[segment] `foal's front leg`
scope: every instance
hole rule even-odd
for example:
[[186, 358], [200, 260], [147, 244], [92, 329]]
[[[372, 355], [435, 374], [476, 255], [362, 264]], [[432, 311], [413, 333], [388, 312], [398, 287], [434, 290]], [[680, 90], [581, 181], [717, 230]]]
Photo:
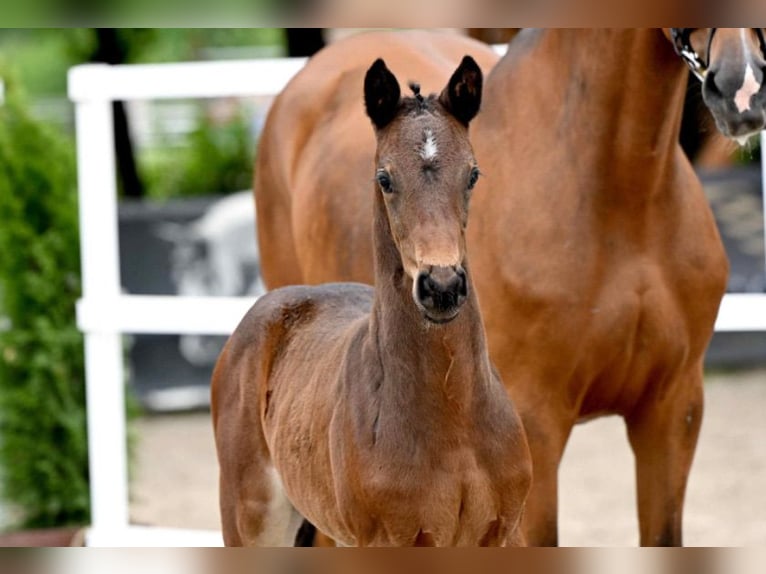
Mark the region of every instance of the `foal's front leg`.
[[286, 496], [279, 476], [273, 466], [262, 468], [252, 468], [244, 473], [244, 483], [240, 488], [234, 511], [228, 521], [224, 514], [223, 527], [224, 539], [227, 546], [292, 547], [303, 520]]
[[636, 460], [640, 540], [641, 546], [682, 546], [682, 517], [685, 491], [701, 424], [703, 408], [703, 391], [702, 370], [700, 366], [693, 373], [670, 382], [666, 393], [649, 392], [641, 405], [626, 419], [629, 438]]

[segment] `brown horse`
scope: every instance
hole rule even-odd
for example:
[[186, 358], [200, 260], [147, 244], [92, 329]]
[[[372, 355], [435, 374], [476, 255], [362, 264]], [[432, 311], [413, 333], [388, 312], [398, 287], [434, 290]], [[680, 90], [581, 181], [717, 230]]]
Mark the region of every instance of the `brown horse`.
[[[698, 180], [677, 142], [688, 70], [675, 52], [670, 30], [524, 30], [510, 44], [508, 53], [487, 77], [484, 108], [471, 129], [477, 157], [486, 175], [476, 190], [469, 236], [474, 276], [485, 319], [490, 352], [525, 421], [536, 474], [524, 519], [530, 544], [557, 543], [557, 469], [573, 424], [608, 413], [624, 416], [636, 460], [641, 544], [681, 544], [683, 498], [703, 412], [702, 362], [726, 282], [727, 262], [714, 221]], [[371, 199], [361, 191], [360, 175], [374, 153], [352, 115], [360, 99], [345, 87], [345, 78], [358, 73], [360, 55], [385, 47], [405, 63], [419, 54], [418, 47], [392, 33], [353, 37], [318, 54], [277, 100], [261, 142], [255, 193], [260, 216], [274, 219], [259, 227], [264, 273], [269, 287], [298, 282], [317, 282], [335, 279], [372, 281], [372, 263], [368, 238], [370, 222], [362, 218]], [[719, 124], [738, 137], [758, 128], [764, 105], [763, 56], [758, 32], [720, 29], [683, 33], [692, 50], [705, 58], [705, 98]], [[441, 59], [429, 36], [422, 33], [407, 37], [428, 48], [429, 70]], [[464, 39], [439, 36], [439, 41], [459, 45]], [[305, 103], [292, 118], [289, 112], [299, 100]]]
[[377, 138], [373, 200], [375, 289], [359, 284], [334, 284], [315, 287], [288, 287], [268, 293], [255, 304], [225, 346], [213, 375], [212, 406], [220, 469], [220, 499], [224, 538], [227, 545], [275, 545], [292, 543], [303, 516], [345, 545], [522, 545], [521, 518], [531, 479], [531, 461], [521, 421], [490, 363], [479, 309], [466, 259], [465, 238], [469, 199], [479, 174], [468, 138], [468, 124], [479, 109], [483, 74], [473, 58], [465, 57], [440, 95], [424, 98], [414, 86], [415, 97], [400, 98], [399, 83], [380, 59], [373, 64], [364, 80], [365, 105]]
[[[703, 406], [703, 358], [725, 288], [728, 266], [715, 223], [699, 182], [678, 144], [687, 73], [666, 35], [657, 30], [558, 30], [523, 33], [488, 78], [485, 111], [475, 124], [475, 149], [488, 177], [477, 191], [470, 236], [476, 283], [485, 313], [490, 351], [521, 412], [532, 450], [535, 481], [529, 501], [526, 528], [530, 543], [557, 543], [557, 470], [573, 424], [608, 413], [624, 417], [635, 459], [641, 545], [681, 545], [684, 493], [698, 435]], [[731, 98], [735, 93], [717, 83], [741, 68], [739, 34], [721, 30], [713, 38], [705, 87], [706, 101]], [[738, 132], [749, 118], [709, 104], [716, 118]], [[746, 48], [754, 59], [760, 52], [756, 34], [748, 32]], [[512, 133], [527, 133], [530, 137], [508, 137]]]

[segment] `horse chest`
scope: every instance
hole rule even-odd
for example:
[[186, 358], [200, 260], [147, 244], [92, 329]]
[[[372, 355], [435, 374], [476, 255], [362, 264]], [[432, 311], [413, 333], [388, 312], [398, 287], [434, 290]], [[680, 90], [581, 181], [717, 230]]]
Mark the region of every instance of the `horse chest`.
[[429, 465], [411, 465], [409, 469], [391, 464], [365, 476], [361, 492], [354, 497], [340, 502], [340, 511], [346, 514], [346, 523], [353, 525], [354, 544], [369, 545], [409, 545], [416, 544], [441, 546], [486, 544], [495, 545], [504, 543], [511, 526], [515, 524], [520, 506], [517, 499], [507, 494], [514, 491], [514, 485], [505, 477], [496, 476], [478, 464], [471, 453], [453, 455], [438, 471]]
[[607, 289], [588, 311], [592, 318], [592, 332], [593, 343], [599, 346], [607, 345], [620, 351], [619, 355], [624, 358], [630, 355], [648, 353], [654, 355], [661, 349], [667, 349], [669, 354], [675, 354], [680, 351], [672, 344], [672, 340], [684, 339], [682, 311], [675, 304], [673, 295], [661, 280], [648, 277], [637, 284], [620, 284]]
[[613, 282], [604, 286], [603, 290], [587, 311], [590, 321], [583, 329], [586, 343], [579, 358], [574, 381], [586, 381], [580, 391], [583, 401], [580, 411], [585, 416], [603, 411], [629, 411], [649, 385], [661, 384], [681, 369], [700, 335], [689, 328], [689, 311], [679, 300], [675, 287], [655, 268], [644, 269], [639, 265], [634, 265], [615, 277]]

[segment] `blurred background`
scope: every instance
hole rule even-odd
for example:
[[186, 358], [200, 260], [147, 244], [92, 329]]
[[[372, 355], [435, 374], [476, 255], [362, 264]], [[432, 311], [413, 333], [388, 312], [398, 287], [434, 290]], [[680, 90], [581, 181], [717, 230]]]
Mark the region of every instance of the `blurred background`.
[[[355, 30], [307, 28], [207, 29], [0, 29], [0, 334], [0, 530], [10, 533], [64, 526], [64, 541], [89, 520], [82, 339], [75, 325], [74, 304], [80, 294], [74, 113], [67, 95], [67, 70], [86, 61], [122, 64], [309, 56], [328, 43]], [[114, 103], [122, 288], [133, 294], [258, 295], [264, 291], [260, 279], [251, 186], [258, 136], [270, 103], [269, 97], [229, 99], [135, 101]], [[208, 413], [208, 380], [224, 337], [186, 336], [126, 336], [124, 342], [130, 422], [132, 517], [136, 523], [217, 529], [217, 473]], [[766, 284], [759, 147], [756, 141], [742, 150], [718, 136], [694, 79], [690, 84], [681, 142], [701, 175], [731, 261], [730, 292], [765, 292]], [[755, 409], [763, 405], [766, 382], [766, 333], [716, 334], [706, 363], [717, 404]], [[591, 524], [574, 501], [571, 521], [562, 527], [564, 543], [635, 544], [635, 518], [621, 529]], [[581, 453], [571, 479], [574, 486], [588, 479], [597, 452], [615, 450], [600, 442], [606, 435], [625, 442], [621, 429], [588, 424], [595, 429], [569, 449]], [[735, 434], [730, 437], [758, 467], [750, 471], [764, 473], [765, 447]], [[514, 29], [457, 29], [490, 43], [504, 43], [513, 37]], [[744, 410], [736, 420], [759, 421], [756, 410]], [[766, 527], [759, 526], [752, 540], [766, 542]], [[630, 482], [630, 456], [619, 460]], [[568, 502], [580, 498], [561, 496], [565, 522]], [[613, 509], [621, 505], [608, 497], [602, 503]], [[632, 487], [622, 485], [629, 506]], [[179, 483], [187, 490], [169, 497]], [[732, 450], [725, 442], [715, 456]], [[716, 485], [706, 485], [705, 492], [716, 493]], [[720, 412], [722, 425], [732, 412]]]

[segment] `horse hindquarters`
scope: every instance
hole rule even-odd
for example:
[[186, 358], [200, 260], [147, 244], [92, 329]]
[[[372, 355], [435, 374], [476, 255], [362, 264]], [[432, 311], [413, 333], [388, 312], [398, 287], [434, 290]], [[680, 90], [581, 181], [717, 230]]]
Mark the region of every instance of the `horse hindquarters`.
[[266, 286], [271, 289], [282, 286], [303, 283], [301, 271], [296, 252], [293, 236], [291, 192], [283, 168], [287, 161], [281, 151], [290, 147], [278, 137], [281, 116], [278, 112], [281, 98], [276, 98], [260, 138], [256, 160], [253, 191], [257, 210], [257, 241], [259, 246], [261, 275]]
[[[212, 397], [211, 404], [220, 471], [219, 480], [219, 500], [224, 541], [227, 546], [292, 546], [302, 519], [287, 498], [267, 447], [260, 415], [259, 390], [264, 381], [260, 381], [262, 370], [258, 364], [262, 337], [255, 336], [256, 344], [252, 345], [252, 322], [246, 318], [224, 348], [214, 370], [211, 387]], [[249, 335], [239, 336], [244, 324]], [[249, 339], [243, 344], [239, 342], [243, 339]]]

